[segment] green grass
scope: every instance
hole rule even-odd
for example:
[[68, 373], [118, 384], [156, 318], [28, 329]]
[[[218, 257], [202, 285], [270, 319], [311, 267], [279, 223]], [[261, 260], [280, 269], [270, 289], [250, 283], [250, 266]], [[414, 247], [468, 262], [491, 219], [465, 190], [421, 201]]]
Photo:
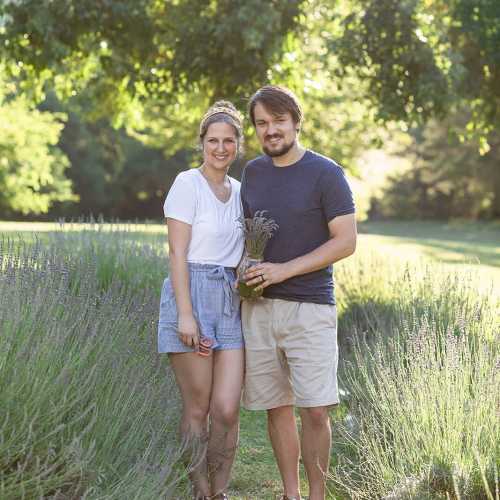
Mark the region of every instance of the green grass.
[[[165, 228], [159, 225], [65, 225], [0, 223], [0, 318], [3, 348], [0, 352], [0, 499], [53, 497], [57, 491], [69, 498], [124, 499], [156, 500], [168, 490], [167, 498], [187, 496], [175, 438], [179, 401], [165, 358], [155, 354], [155, 327], [161, 281], [167, 272]], [[499, 266], [497, 225], [417, 223], [363, 224], [357, 255], [336, 266], [341, 354], [340, 383], [345, 395], [340, 409], [334, 412], [334, 441], [328, 498], [495, 498], [500, 453], [498, 419], [498, 285], [491, 282]], [[234, 499], [275, 499], [281, 492], [279, 475], [267, 437], [265, 412], [242, 412], [240, 443], [230, 490]]]
[[398, 221], [396, 222], [373, 222], [360, 224], [360, 247], [365, 247], [401, 260], [417, 260], [422, 258], [443, 264], [451, 270], [462, 272], [465, 266], [472, 273], [477, 273], [479, 281], [483, 282], [482, 289], [494, 280], [500, 289], [500, 222], [483, 223], [479, 222], [462, 222], [448, 223], [412, 221]]

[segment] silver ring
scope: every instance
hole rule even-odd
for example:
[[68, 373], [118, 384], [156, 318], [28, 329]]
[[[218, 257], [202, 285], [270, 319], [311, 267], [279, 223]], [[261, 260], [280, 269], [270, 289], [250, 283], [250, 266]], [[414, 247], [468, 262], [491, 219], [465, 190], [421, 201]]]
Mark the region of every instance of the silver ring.
[[265, 280], [264, 275], [262, 274], [260, 276], [262, 284]]

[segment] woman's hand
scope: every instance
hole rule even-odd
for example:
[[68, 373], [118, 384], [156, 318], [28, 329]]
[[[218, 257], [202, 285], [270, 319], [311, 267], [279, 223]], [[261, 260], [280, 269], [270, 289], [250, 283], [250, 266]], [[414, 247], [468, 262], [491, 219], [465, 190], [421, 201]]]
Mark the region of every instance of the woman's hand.
[[182, 314], [178, 316], [178, 334], [180, 339], [186, 346], [191, 347], [198, 349], [199, 339], [199, 329], [196, 320], [192, 314]]

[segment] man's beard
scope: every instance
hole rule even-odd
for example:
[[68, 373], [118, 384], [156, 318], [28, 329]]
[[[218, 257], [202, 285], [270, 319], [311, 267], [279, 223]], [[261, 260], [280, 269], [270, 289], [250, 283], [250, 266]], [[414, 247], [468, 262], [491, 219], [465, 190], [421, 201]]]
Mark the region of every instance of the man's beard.
[[291, 150], [295, 143], [295, 141], [291, 141], [293, 142], [283, 144], [281, 148], [276, 150], [272, 150], [268, 148], [264, 145], [262, 147], [264, 153], [271, 157], [277, 157], [282, 156], [289, 152]]

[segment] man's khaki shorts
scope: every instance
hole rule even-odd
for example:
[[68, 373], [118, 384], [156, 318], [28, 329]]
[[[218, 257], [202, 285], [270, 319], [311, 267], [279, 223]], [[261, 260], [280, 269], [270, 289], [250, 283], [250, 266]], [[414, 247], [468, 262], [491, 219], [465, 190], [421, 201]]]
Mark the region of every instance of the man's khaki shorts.
[[317, 407], [338, 404], [337, 368], [338, 360], [336, 307], [332, 305], [297, 302], [264, 298], [253, 301], [242, 301], [242, 322], [246, 353], [246, 368], [243, 401], [244, 407], [251, 410], [271, 409], [282, 406], [293, 405], [300, 407]]

